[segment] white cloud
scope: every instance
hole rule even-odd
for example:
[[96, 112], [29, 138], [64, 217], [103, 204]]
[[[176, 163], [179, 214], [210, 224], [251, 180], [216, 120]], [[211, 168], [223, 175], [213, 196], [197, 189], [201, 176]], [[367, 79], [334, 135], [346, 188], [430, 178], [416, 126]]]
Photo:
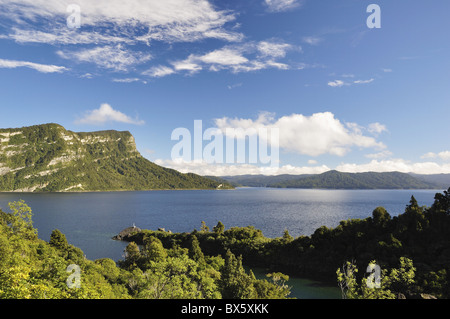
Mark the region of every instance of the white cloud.
[[307, 36], [302, 38], [303, 42], [304, 42], [310, 45], [318, 45], [323, 39], [319, 37], [311, 36]]
[[343, 81], [339, 80], [334, 80], [336, 81], [332, 81], [328, 82], [328, 86], [333, 87], [341, 87], [345, 85], [345, 83]]
[[75, 121], [78, 124], [103, 124], [109, 122], [117, 122], [130, 124], [137, 125], [142, 125], [146, 122], [138, 119], [134, 119], [123, 113], [119, 111], [115, 110], [108, 104], [104, 103], [97, 109], [86, 112], [84, 117]]
[[[138, 82], [142, 80], [138, 78], [124, 78], [118, 79], [120, 78], [116, 78], [111, 80], [114, 82], [119, 83], [129, 83]], [[144, 80], [143, 82], [145, 82]]]
[[61, 66], [42, 64], [25, 61], [21, 61], [4, 59], [0, 59], [0, 68], [16, 68], [23, 67], [30, 68], [43, 73], [61, 73], [68, 70], [67, 68]]
[[234, 73], [258, 71], [263, 69], [272, 68], [283, 70], [291, 68], [288, 64], [277, 61], [276, 59], [285, 57], [289, 50], [294, 50], [301, 51], [300, 47], [273, 40], [269, 41], [261, 41], [256, 43], [252, 42], [240, 45], [228, 45], [204, 54], [190, 54], [186, 59], [182, 60], [171, 61], [170, 63], [173, 67], [173, 72], [162, 72], [161, 76], [167, 75], [176, 72], [187, 72], [191, 74], [198, 72], [205, 69], [215, 72], [223, 70], [228, 70]]
[[439, 158], [445, 161], [450, 161], [450, 151], [441, 151], [443, 152], [436, 153], [430, 152], [425, 154], [420, 158]]
[[204, 161], [194, 161], [186, 162], [181, 159], [169, 160], [158, 159], [154, 161], [157, 165], [174, 169], [184, 173], [193, 173], [205, 176], [207, 175], [212, 176], [230, 176], [251, 174], [252, 175], [270, 175], [291, 174], [295, 175], [306, 174], [319, 174], [330, 170], [330, 168], [325, 165], [317, 166], [310, 166], [300, 167], [289, 165], [285, 165], [278, 167], [260, 166], [249, 164], [211, 164]]
[[228, 85], [227, 84], [227, 88], [230, 90], [240, 87], [242, 87], [243, 83], [237, 83]]
[[146, 75], [152, 77], [161, 77], [175, 73], [175, 72], [173, 69], [166, 66], [155, 66], [157, 67], [152, 67], [152, 68], [141, 73], [144, 75]]
[[270, 12], [281, 12], [293, 9], [298, 7], [302, 5], [303, 1], [297, 0], [265, 0], [265, 4]]
[[391, 151], [387, 150], [383, 150], [383, 151], [376, 153], [369, 154], [365, 155], [365, 157], [373, 159], [376, 159], [390, 157], [393, 153]]
[[[274, 58], [285, 57], [287, 51], [293, 48], [293, 46], [289, 44], [285, 43], [281, 43], [265, 41], [262, 41], [257, 44], [257, 48], [261, 55], [261, 56], [266, 57], [272, 57]], [[296, 49], [301, 50], [301, 47]]]
[[227, 48], [223, 48], [211, 52], [201, 56], [196, 57], [197, 60], [207, 64], [216, 64], [228, 66], [243, 64], [249, 61], [243, 56], [241, 52], [236, 49]]
[[[294, 175], [309, 174], [320, 174], [333, 169], [343, 172], [353, 173], [372, 172], [391, 172], [396, 171], [404, 173], [429, 174], [433, 174], [450, 173], [450, 164], [446, 164], [440, 165], [433, 162], [421, 162], [415, 163], [401, 159], [385, 160], [372, 160], [371, 162], [360, 164], [344, 163], [332, 168], [326, 165], [306, 166], [296, 166], [287, 164], [279, 167], [267, 167], [248, 164], [212, 164], [201, 161], [196, 161], [186, 162], [181, 159], [169, 160], [158, 159], [153, 162], [159, 165], [177, 170], [183, 173], [189, 172], [201, 175], [220, 176], [247, 175], [246, 174], [254, 175], [258, 174], [267, 175], [273, 175], [290, 174]], [[312, 162], [309, 164], [317, 164]]]
[[[333, 87], [338, 87], [349, 86], [355, 84], [366, 84], [371, 83], [375, 80], [372, 78], [371, 79], [365, 80], [356, 80], [352, 82], [345, 82], [341, 80], [329, 81], [327, 84], [328, 86]], [[348, 78], [350, 77], [354, 77], [353, 75], [349, 74], [345, 75], [342, 76]]]
[[373, 82], [374, 80], [372, 77], [371, 79], [365, 80], [357, 80], [352, 83], [356, 84], [367, 84]]
[[389, 160], [372, 160], [370, 163], [358, 164], [347, 163], [336, 166], [336, 170], [344, 172], [356, 173], [361, 172], [367, 172], [371, 171], [376, 172], [389, 172], [396, 171], [406, 173], [427, 174], [431, 174], [450, 173], [450, 164], [443, 164], [441, 165], [434, 162], [416, 162], [416, 163], [402, 159], [393, 159]]
[[305, 116], [301, 114], [294, 114], [275, 119], [272, 113], [262, 113], [257, 120], [235, 118], [231, 119], [226, 117], [214, 120], [216, 125], [225, 135], [227, 128], [243, 129], [252, 128], [257, 130], [261, 128], [269, 130], [273, 128], [279, 128], [279, 147], [285, 150], [301, 154], [312, 156], [317, 156], [323, 154], [330, 154], [339, 156], [343, 156], [350, 151], [352, 147], [367, 148], [384, 149], [385, 145], [374, 138], [363, 135], [359, 126], [351, 125], [347, 125], [336, 119], [332, 113], [328, 112], [316, 113], [310, 116]]
[[383, 68], [382, 71], [386, 73], [394, 72], [393, 71], [393, 70], [389, 68]]
[[200, 0], [129, 0], [125, 1], [119, 0], [80, 0], [76, 1], [81, 10], [81, 21], [82, 27], [94, 27], [105, 35], [93, 33], [83, 33], [71, 39], [67, 35], [66, 28], [67, 6], [71, 1], [47, 0], [0, 0], [0, 16], [4, 19], [12, 20], [21, 26], [23, 30], [17, 30], [9, 36], [19, 41], [35, 41], [26, 31], [31, 29], [27, 24], [31, 21], [41, 21], [43, 32], [38, 35], [38, 39], [46, 43], [64, 43], [78, 41], [77, 43], [96, 43], [95, 40], [106, 40], [105, 36], [120, 42], [132, 40], [145, 42], [156, 41], [195, 41], [207, 38], [215, 38], [228, 41], [238, 41], [242, 38], [242, 34], [224, 28], [225, 24], [235, 19], [234, 14], [228, 11], [217, 11], [208, 1]]
[[108, 46], [96, 47], [89, 49], [82, 49], [78, 51], [58, 51], [57, 54], [61, 57], [67, 59], [72, 59], [81, 62], [93, 63], [100, 67], [117, 71], [127, 71], [129, 67], [149, 61], [151, 59], [151, 55], [140, 52], [135, 52], [124, 48], [122, 44], [115, 46]]
[[383, 124], [377, 122], [369, 124], [368, 129], [368, 131], [374, 134], [380, 134], [380, 133], [388, 131], [386, 126]]
[[86, 44], [112, 44], [116, 43], [133, 44], [136, 42], [133, 38], [128, 38], [124, 36], [117, 36], [104, 34], [94, 31], [89, 32], [85, 31], [75, 31], [68, 28], [57, 28], [48, 31], [19, 29], [15, 26], [9, 35], [3, 37], [12, 39], [19, 43], [43, 43], [55, 45], [58, 44], [66, 45], [77, 44], [81, 45]]

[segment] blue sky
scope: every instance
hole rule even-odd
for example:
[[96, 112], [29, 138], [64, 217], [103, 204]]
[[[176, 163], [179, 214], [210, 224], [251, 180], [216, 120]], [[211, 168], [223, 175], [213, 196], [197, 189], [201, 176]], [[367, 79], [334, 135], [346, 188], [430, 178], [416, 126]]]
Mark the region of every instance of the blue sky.
[[[170, 139], [174, 129], [181, 127], [194, 131], [194, 120], [203, 120], [203, 128], [279, 128], [280, 140], [279, 173], [318, 173], [333, 169], [350, 172], [373, 171], [397, 171], [423, 173], [450, 173], [449, 119], [450, 115], [450, 43], [448, 39], [450, 3], [446, 0], [421, 1], [413, 0], [379, 1], [345, 0], [255, 0], [239, 1], [173, 0], [123, 1], [0, 0], [0, 128], [17, 127], [54, 122], [72, 131], [127, 130], [134, 134], [140, 154], [157, 163], [183, 171], [218, 175], [260, 173], [262, 164], [184, 162], [171, 157], [171, 150], [177, 142]], [[365, 10], [372, 2], [381, 8], [381, 28], [369, 28], [366, 22], [371, 13]], [[80, 28], [72, 27], [79, 15]]]

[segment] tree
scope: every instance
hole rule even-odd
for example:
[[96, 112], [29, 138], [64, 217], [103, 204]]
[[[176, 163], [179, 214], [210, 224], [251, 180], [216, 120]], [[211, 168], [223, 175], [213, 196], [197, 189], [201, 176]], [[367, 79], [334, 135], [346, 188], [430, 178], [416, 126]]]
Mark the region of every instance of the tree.
[[288, 243], [294, 240], [294, 238], [290, 235], [288, 230], [286, 229], [285, 228], [283, 235], [283, 237], [282, 237], [284, 241]]
[[28, 238], [35, 238], [37, 235], [36, 229], [33, 228], [32, 217], [32, 211], [30, 207], [22, 200], [18, 201], [12, 202], [8, 204], [11, 211], [8, 221], [13, 232], [19, 235], [24, 236]]
[[149, 261], [160, 262], [165, 260], [167, 256], [167, 252], [163, 246], [161, 241], [157, 238], [153, 236], [145, 236], [144, 239], [144, 253], [146, 257], [147, 257]]
[[195, 235], [192, 235], [191, 245], [189, 249], [189, 258], [190, 258], [195, 261], [201, 266], [204, 266], [205, 264], [205, 260], [204, 255], [200, 247], [199, 241]]
[[220, 221], [218, 221], [217, 225], [213, 227], [213, 229], [214, 233], [219, 234], [219, 235], [223, 233], [225, 229], [225, 228], [224, 224]]
[[372, 219], [375, 225], [378, 226], [385, 227], [389, 221], [390, 221], [391, 217], [384, 207], [377, 207], [372, 213]]
[[57, 229], [56, 229], [54, 230], [53, 230], [50, 236], [49, 244], [57, 249], [61, 251], [65, 251], [67, 250], [69, 245], [67, 241], [66, 237], [62, 232]]
[[209, 232], [210, 230], [209, 228], [203, 220], [201, 223], [201, 226], [200, 231]]
[[138, 263], [140, 256], [140, 251], [138, 245], [134, 242], [130, 242], [126, 247], [124, 251], [124, 254], [125, 260], [120, 262], [121, 267], [122, 266], [126, 269], [130, 270], [137, 267], [137, 263]]
[[256, 293], [253, 284], [254, 278], [246, 273], [242, 265], [242, 256], [236, 257], [229, 249], [225, 256], [225, 264], [222, 271], [222, 276], [220, 282], [221, 289], [222, 295], [224, 299], [250, 299], [255, 297]]

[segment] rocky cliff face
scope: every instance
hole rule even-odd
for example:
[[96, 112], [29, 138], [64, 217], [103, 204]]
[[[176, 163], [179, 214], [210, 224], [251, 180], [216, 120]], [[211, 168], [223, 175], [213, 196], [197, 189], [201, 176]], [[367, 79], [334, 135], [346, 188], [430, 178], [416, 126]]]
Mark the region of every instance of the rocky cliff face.
[[219, 183], [193, 174], [182, 174], [176, 171], [158, 166], [142, 157], [137, 150], [134, 138], [130, 132], [106, 131], [83, 133], [72, 132], [57, 124], [46, 124], [13, 129], [0, 129], [0, 191], [28, 192], [49, 191], [91, 191], [114, 190], [127, 190], [197, 188], [216, 188]]

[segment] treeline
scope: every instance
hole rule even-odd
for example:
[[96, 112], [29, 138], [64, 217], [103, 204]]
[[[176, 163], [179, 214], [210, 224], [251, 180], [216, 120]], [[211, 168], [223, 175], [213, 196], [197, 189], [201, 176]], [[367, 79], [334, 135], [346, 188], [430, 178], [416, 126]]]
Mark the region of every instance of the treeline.
[[[430, 207], [420, 206], [413, 196], [402, 214], [393, 217], [381, 206], [374, 210], [371, 217], [364, 219], [353, 219], [342, 221], [336, 228], [320, 227], [310, 236], [300, 236], [294, 239], [286, 230], [282, 237], [271, 239], [264, 236], [261, 231], [252, 227], [235, 227], [225, 230], [225, 226], [220, 221], [211, 231], [204, 223], [201, 228], [190, 233], [174, 233], [146, 230], [131, 235], [127, 240], [142, 244], [143, 238], [151, 236], [158, 238], [166, 248], [175, 245], [188, 247], [191, 236], [195, 235], [205, 255], [218, 255], [230, 251], [237, 256], [242, 256], [245, 265], [279, 271], [292, 275], [307, 277], [336, 284], [336, 270], [349, 262], [354, 261], [354, 267], [364, 270], [374, 260], [383, 269], [393, 269], [399, 266], [401, 258], [407, 258], [414, 262], [415, 274], [414, 285], [410, 285], [407, 291], [402, 291], [404, 295], [412, 296], [424, 293], [443, 298], [450, 298], [450, 189], [436, 194], [434, 204]], [[358, 282], [365, 274], [362, 270], [358, 275]]]
[[57, 230], [53, 231], [48, 242], [38, 238], [37, 231], [33, 226], [31, 209], [22, 201], [10, 203], [10, 212], [6, 213], [0, 210], [0, 299], [10, 298], [15, 299], [62, 299], [75, 298], [98, 299], [102, 298], [111, 299], [149, 298], [153, 299], [236, 298], [266, 298], [275, 299], [289, 297], [290, 289], [286, 284], [288, 277], [280, 273], [272, 273], [264, 280], [256, 279], [252, 272], [247, 272], [242, 265], [242, 257], [238, 257], [229, 251], [222, 256], [208, 256], [203, 253], [195, 235], [190, 235], [188, 249], [175, 245], [167, 250], [155, 236], [143, 236], [143, 245], [139, 248], [133, 241], [125, 248], [125, 258], [117, 264], [111, 259], [105, 258], [92, 261], [86, 259], [80, 249], [69, 244], [64, 234]]

